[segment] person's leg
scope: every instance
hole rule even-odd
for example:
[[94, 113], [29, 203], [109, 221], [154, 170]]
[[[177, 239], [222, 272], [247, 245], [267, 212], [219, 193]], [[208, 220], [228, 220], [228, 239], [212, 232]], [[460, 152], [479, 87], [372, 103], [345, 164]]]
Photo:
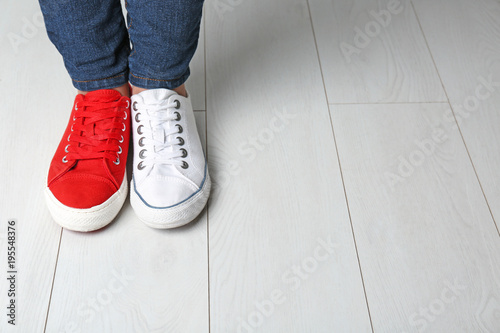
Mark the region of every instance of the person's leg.
[[130, 136], [130, 100], [128, 96], [128, 69], [129, 41], [119, 0], [91, 0], [85, 1], [63, 0], [39, 0], [44, 16], [48, 35], [63, 57], [65, 65], [74, 85], [81, 92], [76, 97], [68, 124], [50, 165], [45, 194], [47, 205], [55, 221], [65, 228], [80, 231], [89, 231], [98, 229], [110, 223], [120, 210], [127, 195], [128, 187], [125, 170]]
[[101, 89], [107, 89], [119, 87], [128, 84], [128, 57], [130, 52], [129, 39], [119, 0], [89, 0], [85, 1], [65, 0], [39, 0], [49, 38], [59, 51], [63, 58], [65, 66], [72, 80], [73, 84], [79, 91], [84, 92]]
[[129, 60], [130, 73], [129, 77], [132, 85], [132, 109], [134, 152], [133, 175], [131, 186], [131, 204], [139, 218], [149, 226], [157, 228], [170, 228], [183, 225], [193, 220], [203, 209], [208, 199], [211, 184], [200, 140], [190, 99], [184, 87], [184, 83], [190, 74], [189, 65], [197, 46], [203, 2], [202, 0], [156, 0], [148, 1], [147, 5], [138, 0], [127, 0], [129, 32], [132, 44], [132, 50]]
[[201, 18], [202, 14], [203, 0], [154, 0], [146, 2], [138, 0], [126, 0], [126, 6], [128, 13], [127, 20], [132, 47], [132, 51], [129, 58], [130, 73], [129, 78], [135, 94], [147, 89], [164, 88], [174, 90], [181, 95], [186, 96], [184, 83], [190, 75], [189, 64], [197, 48]]

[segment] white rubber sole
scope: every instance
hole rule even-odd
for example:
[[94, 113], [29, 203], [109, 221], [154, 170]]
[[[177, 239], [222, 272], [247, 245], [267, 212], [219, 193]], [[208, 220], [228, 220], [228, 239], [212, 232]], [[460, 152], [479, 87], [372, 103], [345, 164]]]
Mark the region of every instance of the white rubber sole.
[[86, 232], [93, 231], [102, 228], [110, 223], [116, 216], [122, 207], [127, 196], [128, 188], [127, 178], [125, 173], [122, 183], [118, 191], [111, 196], [108, 200], [101, 204], [87, 209], [79, 209], [68, 207], [57, 200], [48, 187], [45, 190], [45, 199], [50, 212], [53, 218], [60, 226], [73, 231]]
[[211, 187], [211, 181], [207, 171], [207, 176], [201, 189], [194, 195], [185, 201], [172, 207], [166, 208], [153, 208], [145, 204], [138, 195], [135, 189], [134, 181], [131, 182], [131, 190], [130, 199], [131, 205], [139, 219], [147, 225], [147, 226], [158, 229], [166, 229], [179, 227], [189, 223], [199, 215], [207, 203]]

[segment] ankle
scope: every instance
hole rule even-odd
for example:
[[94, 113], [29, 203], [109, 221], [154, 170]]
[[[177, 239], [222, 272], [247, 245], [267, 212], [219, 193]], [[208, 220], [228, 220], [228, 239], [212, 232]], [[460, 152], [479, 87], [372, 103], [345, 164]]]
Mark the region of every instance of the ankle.
[[[185, 84], [183, 84], [177, 88], [171, 89], [180, 95], [184, 97], [187, 97], [187, 91], [185, 87]], [[132, 90], [131, 91], [131, 95], [135, 95], [140, 93], [148, 89], [138, 87], [131, 85]]]
[[[130, 97], [131, 93], [129, 88], [129, 84], [127, 83], [123, 85], [118, 87], [112, 88], [109, 89], [114, 90], [115, 90], [119, 92], [122, 96]], [[78, 94], [82, 94], [84, 95], [88, 93], [88, 91], [84, 91], [78, 90]]]
[[187, 92], [184, 84], [180, 86], [174, 89], [172, 89], [180, 95], [184, 97], [187, 97]]

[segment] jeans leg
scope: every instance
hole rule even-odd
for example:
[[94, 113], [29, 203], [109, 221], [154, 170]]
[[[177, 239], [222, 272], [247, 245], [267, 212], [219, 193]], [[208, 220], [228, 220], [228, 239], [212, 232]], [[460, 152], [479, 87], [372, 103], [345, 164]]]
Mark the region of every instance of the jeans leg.
[[76, 88], [85, 91], [117, 87], [128, 82], [128, 57], [130, 50], [128, 35], [119, 0], [39, 0], [49, 38], [59, 51], [63, 58], [65, 66]]
[[129, 58], [129, 66], [130, 70], [129, 81], [135, 86], [148, 89], [159, 88], [173, 89], [183, 84], [190, 75], [189, 64], [195, 52], [198, 43], [200, 24], [202, 14], [203, 0], [127, 0], [128, 25], [132, 48]]

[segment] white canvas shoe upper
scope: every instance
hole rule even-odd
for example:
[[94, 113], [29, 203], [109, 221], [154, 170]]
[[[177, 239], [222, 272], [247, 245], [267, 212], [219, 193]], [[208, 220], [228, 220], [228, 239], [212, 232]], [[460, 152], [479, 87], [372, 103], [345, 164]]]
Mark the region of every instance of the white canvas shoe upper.
[[[205, 159], [197, 129], [190, 99], [179, 95], [175, 92], [167, 89], [154, 89], [144, 91], [132, 97], [132, 112], [134, 152], [133, 157], [133, 177], [131, 189], [131, 200], [136, 212], [143, 221], [150, 220], [146, 215], [155, 216], [155, 223], [161, 223], [161, 209], [165, 211], [185, 202], [189, 203], [190, 198], [194, 199], [201, 190], [207, 191], [208, 173]], [[199, 214], [208, 199], [208, 193], [205, 193], [196, 205], [198, 212], [191, 212], [187, 215]], [[165, 223], [175, 223], [171, 219], [175, 219], [164, 214]]]

